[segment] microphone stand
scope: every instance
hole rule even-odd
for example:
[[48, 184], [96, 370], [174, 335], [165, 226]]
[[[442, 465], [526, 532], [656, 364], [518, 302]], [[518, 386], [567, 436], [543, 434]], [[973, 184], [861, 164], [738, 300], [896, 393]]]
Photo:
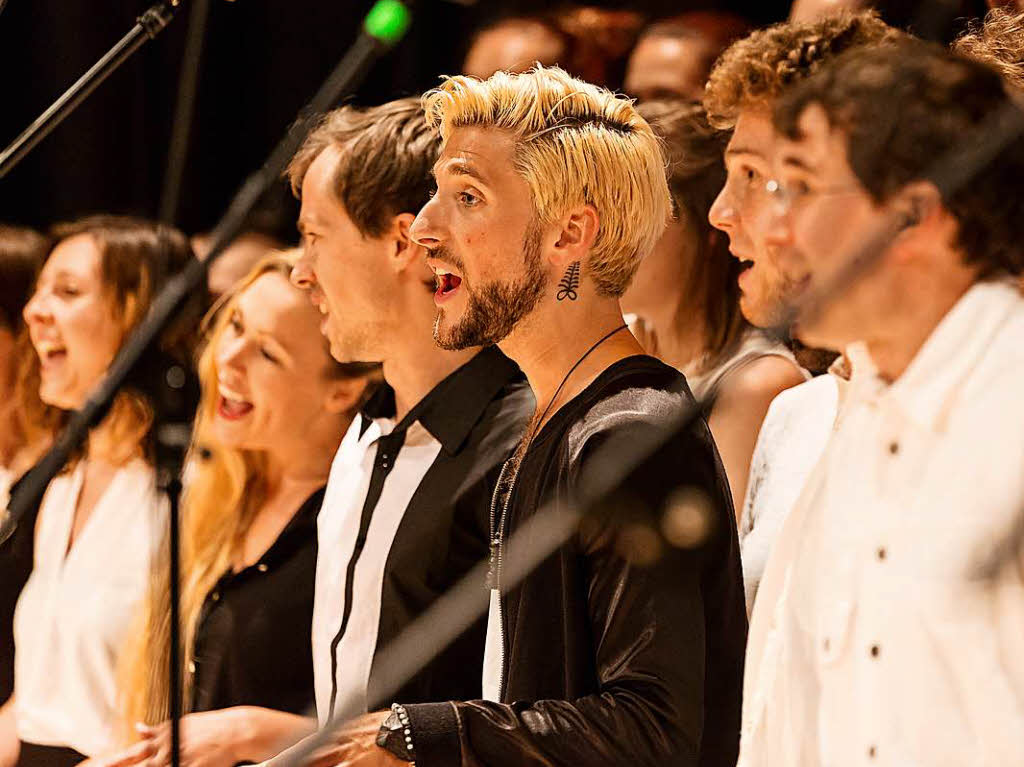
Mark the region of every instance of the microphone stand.
[[[106, 375], [79, 410], [72, 412], [67, 426], [41, 460], [26, 474], [9, 504], [7, 514], [0, 525], [0, 544], [10, 536], [23, 516], [32, 509], [75, 449], [83, 443], [90, 429], [102, 421], [123, 384], [191, 295], [205, 284], [208, 268], [241, 231], [252, 208], [278, 178], [310, 130], [315, 119], [360, 84], [374, 62], [402, 38], [411, 22], [411, 12], [402, 0], [378, 0], [363, 20], [360, 34], [260, 169], [247, 178], [213, 231], [210, 253], [204, 260], [193, 260], [178, 274], [172, 277], [154, 300], [147, 317], [132, 332], [109, 367]], [[180, 666], [179, 545], [180, 530], [177, 510], [180, 470], [172, 469], [173, 462], [166, 464], [162, 483], [171, 501], [170, 546], [172, 644], [170, 665], [172, 766], [180, 767], [180, 724], [182, 675]], [[164, 443], [179, 455], [188, 438], [182, 435], [180, 426], [156, 424], [158, 444]], [[175, 389], [174, 375], [173, 368], [168, 370], [167, 383]], [[184, 385], [182, 371], [178, 371], [178, 383]]]
[[16, 138], [0, 155], [0, 178], [4, 177], [44, 138], [54, 129], [111, 74], [149, 40], [153, 39], [169, 24], [177, 10], [180, 0], [170, 0], [155, 3], [139, 17], [131, 30], [92, 67]]

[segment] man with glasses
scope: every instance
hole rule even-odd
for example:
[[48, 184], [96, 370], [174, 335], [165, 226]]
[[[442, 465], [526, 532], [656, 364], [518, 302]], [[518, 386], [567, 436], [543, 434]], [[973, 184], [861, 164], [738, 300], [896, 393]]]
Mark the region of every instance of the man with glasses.
[[[963, 155], [989, 141], [994, 114], [1024, 123], [995, 71], [910, 38], [848, 52], [787, 92], [774, 109], [776, 179], [770, 183], [766, 244], [806, 260], [813, 302], [800, 307], [799, 333], [811, 343], [844, 350], [853, 371], [836, 429], [775, 546], [753, 614], [745, 677], [741, 766], [763, 765], [944, 764], [999, 765], [1017, 763], [1024, 752], [1024, 427], [1024, 301], [1014, 281], [1024, 268], [1024, 200], [1018, 190], [1024, 171], [1024, 137], [986, 148], [988, 162]], [[948, 189], [939, 184], [952, 166], [970, 174], [970, 180]]]

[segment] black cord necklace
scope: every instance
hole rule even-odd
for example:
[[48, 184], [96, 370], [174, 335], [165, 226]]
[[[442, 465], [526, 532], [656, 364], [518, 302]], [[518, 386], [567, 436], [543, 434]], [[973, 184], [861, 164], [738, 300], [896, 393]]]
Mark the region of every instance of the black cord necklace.
[[535, 427], [532, 429], [526, 444], [529, 445], [536, 436], [540, 429], [544, 421], [570, 377], [586, 358], [602, 344], [610, 338], [628, 326], [624, 323], [608, 333], [591, 346], [577, 361], [570, 369], [557, 388], [552, 398], [536, 423]]

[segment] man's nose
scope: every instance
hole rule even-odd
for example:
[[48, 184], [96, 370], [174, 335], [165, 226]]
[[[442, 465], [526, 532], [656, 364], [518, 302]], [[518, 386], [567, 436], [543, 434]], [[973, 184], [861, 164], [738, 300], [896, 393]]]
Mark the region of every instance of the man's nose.
[[412, 224], [409, 231], [410, 238], [417, 244], [428, 249], [436, 247], [441, 242], [440, 229], [438, 225], [439, 211], [436, 196], [430, 199], [419, 212]]
[[715, 228], [723, 231], [727, 231], [736, 224], [736, 214], [735, 207], [730, 197], [727, 186], [721, 190], [711, 206], [708, 216], [709, 223]]
[[290, 280], [292, 284], [299, 288], [308, 290], [316, 285], [316, 279], [310, 259], [304, 251], [292, 268], [290, 275]]

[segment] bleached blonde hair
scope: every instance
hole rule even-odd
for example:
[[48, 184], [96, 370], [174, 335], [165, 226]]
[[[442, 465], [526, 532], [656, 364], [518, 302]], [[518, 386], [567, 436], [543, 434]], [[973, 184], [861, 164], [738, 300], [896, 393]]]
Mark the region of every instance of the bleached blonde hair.
[[671, 215], [671, 200], [666, 179], [666, 165], [660, 141], [629, 99], [577, 79], [558, 68], [539, 66], [521, 74], [498, 72], [485, 81], [465, 76], [446, 77], [440, 86], [422, 96], [428, 123], [439, 132], [444, 144], [455, 129], [472, 127], [493, 128], [511, 133], [515, 142], [514, 165], [530, 187], [535, 213], [541, 226], [551, 225], [574, 206], [592, 205], [599, 216], [599, 230], [584, 269], [602, 296], [620, 297], [629, 285], [643, 257], [653, 249]]

